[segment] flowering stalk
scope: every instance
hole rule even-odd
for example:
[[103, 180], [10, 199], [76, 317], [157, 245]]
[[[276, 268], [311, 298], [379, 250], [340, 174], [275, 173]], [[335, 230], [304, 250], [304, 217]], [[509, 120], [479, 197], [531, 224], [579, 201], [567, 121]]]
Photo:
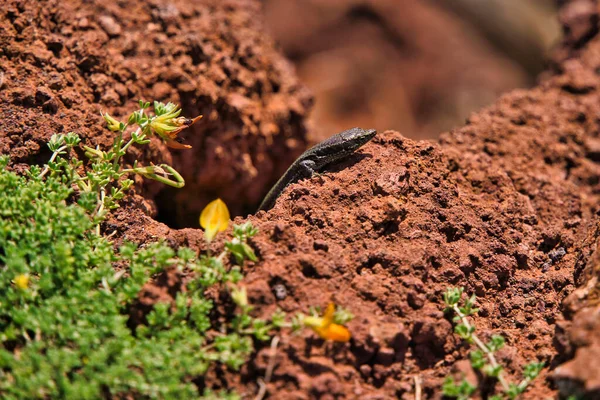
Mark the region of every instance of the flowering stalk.
[[[83, 145], [85, 155], [93, 162], [84, 175], [79, 172], [82, 163], [73, 157], [68, 157], [68, 161], [61, 157], [80, 143], [80, 139], [74, 132], [63, 135], [53, 135], [48, 145], [53, 153], [50, 160], [43, 170], [36, 177], [41, 180], [49, 172], [53, 174], [67, 173], [79, 190], [79, 203], [89, 212], [94, 221], [100, 221], [105, 217], [107, 210], [118, 208], [118, 201], [124, 197], [124, 193], [133, 185], [133, 181], [125, 178], [130, 174], [136, 174], [178, 188], [184, 187], [185, 182], [181, 175], [172, 167], [166, 164], [141, 166], [135, 161], [132, 168], [122, 168], [122, 158], [133, 144], [144, 145], [150, 143], [149, 137], [154, 134], [163, 140], [171, 148], [192, 148], [176, 142], [177, 134], [201, 118], [188, 119], [180, 116], [181, 110], [173, 103], [164, 104], [159, 102], [154, 102], [154, 115], [147, 113], [146, 109], [150, 107], [150, 102], [139, 101], [140, 109], [130, 115], [125, 123], [117, 120], [108, 113], [101, 113], [109, 130], [116, 133], [111, 148], [107, 151]], [[126, 143], [123, 139], [128, 127], [138, 126], [131, 134], [131, 138]], [[99, 234], [99, 224], [96, 229]]]

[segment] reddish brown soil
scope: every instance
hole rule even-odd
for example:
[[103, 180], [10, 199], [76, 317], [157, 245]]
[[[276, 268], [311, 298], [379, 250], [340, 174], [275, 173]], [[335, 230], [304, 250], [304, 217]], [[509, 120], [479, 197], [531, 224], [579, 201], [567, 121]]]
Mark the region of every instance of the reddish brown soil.
[[[474, 319], [483, 338], [502, 333], [508, 342], [498, 357], [514, 382], [524, 364], [537, 359], [548, 366], [523, 398], [541, 399], [585, 389], [590, 398], [598, 398], [600, 383], [593, 367], [597, 365], [600, 346], [598, 195], [600, 191], [600, 42], [596, 4], [581, 0], [577, 10], [560, 14], [577, 40], [570, 36], [556, 54], [554, 67], [536, 88], [508, 93], [490, 107], [470, 117], [465, 126], [443, 135], [439, 143], [410, 140], [393, 131], [382, 132], [355, 156], [330, 168], [326, 174], [289, 186], [272, 211], [248, 217], [261, 231], [252, 242], [260, 261], [246, 265], [246, 284], [257, 314], [267, 316], [279, 307], [292, 313], [335, 301], [358, 316], [348, 325], [354, 338], [347, 344], [324, 343], [308, 331], [299, 336], [282, 333], [269, 393], [271, 399], [414, 398], [414, 377], [420, 377], [424, 398], [441, 399], [440, 387], [445, 375], [464, 373], [474, 376], [465, 359], [469, 348], [453, 334], [450, 318], [443, 314], [442, 293], [450, 286], [462, 286], [479, 297], [480, 311]], [[106, 230], [142, 243], [165, 238], [171, 245], [204, 249], [202, 232], [195, 229], [171, 229], [153, 218], [156, 203], [161, 213], [188, 226], [194, 225], [198, 209], [217, 193], [238, 211], [257, 200], [271, 181], [306, 142], [304, 123], [310, 99], [257, 21], [260, 8], [253, 1], [175, 1], [171, 7], [159, 2], [102, 2], [38, 2], [10, 0], [0, 13], [0, 63], [3, 75], [0, 97], [0, 151], [11, 154], [15, 166], [44, 161], [49, 155], [43, 144], [53, 132], [76, 130], [90, 144], [111, 142], [96, 116], [99, 108], [125, 114], [139, 96], [183, 102], [188, 114], [203, 113], [207, 119], [185, 137], [194, 150], [171, 153], [158, 141], [146, 152], [133, 155], [144, 162], [170, 162], [185, 173], [189, 188], [176, 196], [153, 185], [139, 184], [136, 199], [127, 202], [106, 224]], [[265, 346], [239, 374], [211, 370], [204, 383], [210, 387], [231, 387], [252, 398], [257, 390], [256, 379], [264, 375], [270, 352]], [[167, 273], [146, 287], [140, 298], [140, 311], [157, 301], [170, 299], [180, 285], [179, 277]], [[569, 25], [589, 19], [587, 31]], [[275, 286], [287, 296], [275, 297]]]

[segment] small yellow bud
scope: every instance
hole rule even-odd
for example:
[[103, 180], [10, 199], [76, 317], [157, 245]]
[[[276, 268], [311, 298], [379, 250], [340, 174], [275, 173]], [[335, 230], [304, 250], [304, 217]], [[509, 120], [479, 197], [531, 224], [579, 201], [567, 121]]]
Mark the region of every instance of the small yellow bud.
[[118, 121], [107, 113], [101, 113], [102, 117], [104, 118], [107, 123], [108, 129], [115, 132], [120, 130], [120, 122]]
[[137, 112], [133, 112], [128, 118], [128, 122], [127, 123], [128, 125], [132, 125], [136, 123], [137, 122], [137, 118], [138, 116]]
[[237, 287], [239, 286], [235, 286], [232, 288], [231, 297], [232, 299], [236, 305], [243, 309], [247, 307], [248, 305], [247, 290], [245, 286]]
[[29, 275], [25, 274], [21, 274], [21, 275], [16, 276], [13, 281], [14, 284], [20, 289], [24, 290], [28, 288], [29, 279]]
[[216, 199], [208, 204], [203, 210], [199, 220], [201, 227], [205, 229], [205, 237], [207, 242], [211, 242], [218, 232], [226, 230], [228, 226], [230, 217], [229, 211], [225, 203], [220, 199]]

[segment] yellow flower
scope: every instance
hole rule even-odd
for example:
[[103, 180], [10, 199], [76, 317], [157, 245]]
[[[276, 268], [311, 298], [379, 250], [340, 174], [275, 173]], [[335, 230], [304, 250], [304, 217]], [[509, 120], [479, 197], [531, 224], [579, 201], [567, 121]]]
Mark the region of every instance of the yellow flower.
[[115, 132], [120, 130], [120, 122], [118, 121], [107, 113], [103, 113], [101, 112], [102, 117], [104, 118], [107, 123], [108, 129]]
[[21, 275], [16, 276], [13, 281], [14, 284], [20, 289], [24, 290], [28, 288], [29, 279], [29, 275], [25, 274], [21, 274]]
[[304, 325], [309, 327], [319, 335], [322, 339], [343, 342], [349, 341], [351, 337], [349, 330], [344, 326], [334, 323], [333, 320], [335, 309], [335, 305], [330, 302], [323, 316], [324, 317], [306, 317], [304, 320]]
[[200, 217], [200, 226], [205, 229], [205, 237], [208, 242], [212, 241], [215, 236], [218, 232], [226, 230], [228, 226], [230, 217], [229, 211], [225, 203], [220, 199], [216, 199], [208, 204], [203, 210]]
[[203, 117], [201, 115], [195, 118], [191, 119], [183, 117], [179, 117], [181, 110], [174, 103], [169, 103], [164, 106], [163, 113], [154, 117], [150, 123], [150, 127], [154, 133], [164, 140], [166, 145], [171, 148], [180, 149], [188, 149], [192, 146], [182, 144], [176, 141], [177, 135], [184, 129], [192, 125]]

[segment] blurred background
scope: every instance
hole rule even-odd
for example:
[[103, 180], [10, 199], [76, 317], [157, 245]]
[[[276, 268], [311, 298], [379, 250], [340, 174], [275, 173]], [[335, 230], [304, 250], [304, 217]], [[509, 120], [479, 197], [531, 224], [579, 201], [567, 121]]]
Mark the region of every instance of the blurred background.
[[557, 20], [555, 0], [263, 0], [267, 27], [285, 54], [296, 66], [299, 77], [311, 90], [316, 100], [310, 122], [310, 142], [317, 142], [335, 133], [354, 126], [383, 130], [395, 129], [412, 138], [435, 138], [442, 132], [463, 124], [470, 113], [492, 103], [499, 95], [512, 89], [530, 87], [535, 83], [537, 74], [544, 68], [544, 61], [550, 48], [560, 40], [561, 31]]

